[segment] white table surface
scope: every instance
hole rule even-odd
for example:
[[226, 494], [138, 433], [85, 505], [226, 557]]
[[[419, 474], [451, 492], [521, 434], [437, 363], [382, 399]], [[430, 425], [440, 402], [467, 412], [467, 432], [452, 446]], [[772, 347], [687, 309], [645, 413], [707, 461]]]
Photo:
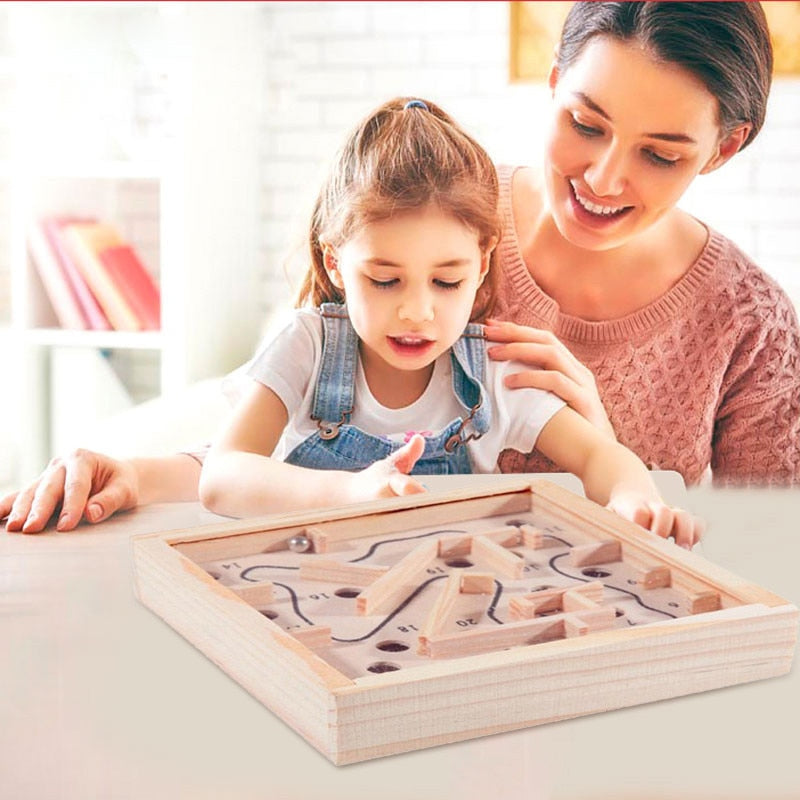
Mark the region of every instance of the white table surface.
[[[206, 524], [219, 519], [193, 503], [152, 506], [67, 534], [51, 531], [35, 536], [0, 533], [0, 799], [35, 798], [269, 798], [273, 800], [402, 800], [452, 797], [461, 800], [658, 800], [677, 797], [687, 800], [797, 800], [800, 796], [800, 677], [797, 666], [783, 677], [338, 768], [333, 766], [189, 643], [134, 599], [129, 538], [134, 534]], [[702, 548], [706, 558], [800, 605], [800, 492], [685, 490], [672, 474], [662, 473], [657, 479], [668, 498], [705, 517], [710, 526]]]

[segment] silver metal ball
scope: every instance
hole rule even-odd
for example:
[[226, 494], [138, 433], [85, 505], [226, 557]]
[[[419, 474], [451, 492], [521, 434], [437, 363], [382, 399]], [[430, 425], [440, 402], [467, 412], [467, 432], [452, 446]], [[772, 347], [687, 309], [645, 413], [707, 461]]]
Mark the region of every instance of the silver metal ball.
[[308, 551], [311, 545], [309, 538], [302, 534], [298, 534], [288, 539], [288, 547], [292, 552], [301, 553]]

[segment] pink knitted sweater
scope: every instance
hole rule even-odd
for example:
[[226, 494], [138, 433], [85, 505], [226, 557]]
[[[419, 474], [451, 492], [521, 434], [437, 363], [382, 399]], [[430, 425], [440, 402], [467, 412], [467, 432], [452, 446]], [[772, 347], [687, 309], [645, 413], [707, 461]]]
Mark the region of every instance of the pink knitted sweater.
[[[498, 250], [498, 264], [503, 273], [494, 317], [552, 331], [594, 374], [604, 406], [620, 441], [637, 453], [650, 468], [677, 470], [689, 485], [698, 483], [710, 467], [715, 484], [800, 484], [800, 331], [794, 307], [781, 289], [730, 241], [713, 231], [699, 259], [678, 283], [656, 301], [624, 318], [594, 323], [561, 313], [555, 301], [538, 288], [522, 259], [511, 210], [511, 180], [515, 168], [500, 167], [500, 200], [505, 229]], [[503, 472], [554, 471], [554, 465], [534, 450], [529, 456], [506, 450], [499, 462]]]

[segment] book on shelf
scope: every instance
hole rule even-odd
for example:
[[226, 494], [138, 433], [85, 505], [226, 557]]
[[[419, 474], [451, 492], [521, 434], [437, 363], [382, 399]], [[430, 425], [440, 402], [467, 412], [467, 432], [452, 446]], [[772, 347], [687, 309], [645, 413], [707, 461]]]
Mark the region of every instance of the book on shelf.
[[139, 258], [134, 248], [127, 243], [102, 249], [98, 254], [110, 277], [123, 291], [125, 297], [139, 319], [143, 330], [158, 330], [160, 326], [160, 293], [152, 277]]
[[91, 217], [63, 216], [47, 216], [30, 226], [28, 240], [31, 257], [57, 319], [62, 327], [70, 329], [136, 331], [160, 329], [160, 290], [130, 242], [126, 241], [111, 224]]
[[63, 226], [64, 242], [67, 251], [114, 329], [121, 331], [141, 331], [141, 324], [124, 293], [111, 278], [99, 257], [99, 252], [105, 248], [122, 244], [123, 240], [112, 226], [102, 222], [93, 223], [71, 223]]
[[52, 251], [79, 305], [86, 322], [86, 328], [93, 330], [110, 330], [111, 326], [91, 291], [83, 279], [80, 272], [67, 252], [64, 244], [62, 226], [76, 222], [95, 222], [94, 218], [78, 217], [46, 217], [41, 220], [42, 228]]
[[29, 254], [60, 326], [72, 330], [87, 330], [90, 326], [87, 317], [84, 313], [75, 291], [55, 254], [49, 244], [42, 223], [35, 222], [29, 226], [27, 239]]

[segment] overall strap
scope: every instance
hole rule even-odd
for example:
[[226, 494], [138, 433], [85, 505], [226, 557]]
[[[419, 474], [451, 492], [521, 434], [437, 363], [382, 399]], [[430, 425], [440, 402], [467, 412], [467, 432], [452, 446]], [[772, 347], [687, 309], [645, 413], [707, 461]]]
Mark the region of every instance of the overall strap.
[[311, 417], [317, 422], [322, 439], [336, 438], [339, 426], [348, 422], [353, 410], [354, 391], [358, 354], [358, 338], [349, 320], [346, 308], [343, 304], [323, 303], [319, 309], [323, 325], [323, 347], [320, 368], [316, 384]]
[[[475, 323], [469, 323], [462, 335], [451, 349], [453, 389], [458, 400], [469, 413], [462, 420], [460, 435], [462, 443], [481, 436], [489, 429], [492, 413], [491, 400], [485, 386], [486, 346], [483, 326]], [[475, 431], [467, 435], [462, 431], [469, 423]]]

